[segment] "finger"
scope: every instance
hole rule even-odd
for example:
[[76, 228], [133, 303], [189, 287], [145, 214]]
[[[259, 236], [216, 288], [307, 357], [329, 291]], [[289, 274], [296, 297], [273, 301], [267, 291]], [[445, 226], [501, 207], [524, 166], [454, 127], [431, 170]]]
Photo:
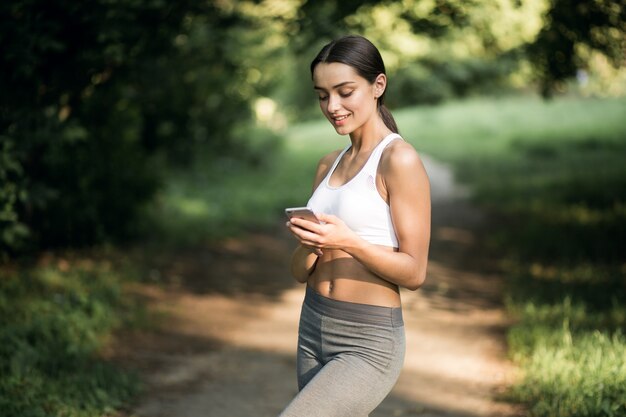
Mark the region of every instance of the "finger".
[[319, 230], [320, 225], [317, 223], [307, 220], [299, 218], [295, 218], [290, 219], [291, 224], [296, 226], [302, 229], [308, 230], [314, 232], [319, 232], [320, 228]]
[[303, 233], [307, 232], [306, 229], [301, 228], [297, 226], [290, 224], [289, 223], [288, 228], [289, 232], [299, 241], [302, 243], [303, 239], [304, 239], [302, 235]]
[[288, 221], [287, 226], [293, 234], [294, 233], [310, 232], [310, 230], [305, 227], [303, 227], [300, 225], [299, 225], [289, 222]]
[[289, 230], [295, 238], [299, 240], [301, 244], [309, 246], [314, 246], [316, 247], [320, 245], [319, 239], [319, 235], [318, 235], [300, 227], [295, 225], [290, 225]]

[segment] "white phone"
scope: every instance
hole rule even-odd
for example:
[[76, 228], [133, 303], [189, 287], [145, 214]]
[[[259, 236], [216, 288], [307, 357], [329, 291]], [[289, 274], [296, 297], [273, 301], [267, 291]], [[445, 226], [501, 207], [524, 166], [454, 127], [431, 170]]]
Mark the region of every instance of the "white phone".
[[311, 221], [316, 223], [320, 223], [319, 219], [315, 215], [311, 209], [307, 207], [294, 207], [292, 208], [286, 208], [285, 211], [287, 217], [291, 218], [295, 217]]

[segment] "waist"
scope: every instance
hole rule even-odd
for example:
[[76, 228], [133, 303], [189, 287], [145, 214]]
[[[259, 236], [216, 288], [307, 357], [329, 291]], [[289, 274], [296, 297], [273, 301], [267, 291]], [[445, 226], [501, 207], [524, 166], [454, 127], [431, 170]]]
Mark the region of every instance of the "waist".
[[[360, 262], [341, 250], [324, 250], [324, 254], [318, 261], [315, 269], [308, 279], [308, 284], [316, 291], [326, 297], [344, 301], [390, 307], [400, 306], [400, 296], [398, 286], [384, 279], [371, 271]], [[380, 250], [395, 251], [395, 248], [385, 247]]]
[[403, 326], [402, 307], [388, 307], [357, 303], [336, 300], [322, 296], [307, 284], [304, 304], [319, 314], [340, 320], [344, 320], [363, 324], [385, 326], [399, 327]]

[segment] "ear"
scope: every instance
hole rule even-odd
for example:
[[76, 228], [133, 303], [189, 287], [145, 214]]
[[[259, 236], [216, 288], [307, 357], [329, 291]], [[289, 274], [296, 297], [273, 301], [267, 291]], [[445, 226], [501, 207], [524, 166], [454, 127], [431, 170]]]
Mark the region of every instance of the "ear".
[[385, 91], [387, 83], [387, 79], [385, 74], [382, 73], [378, 75], [374, 81], [373, 85], [374, 91], [374, 97], [377, 99], [383, 95]]

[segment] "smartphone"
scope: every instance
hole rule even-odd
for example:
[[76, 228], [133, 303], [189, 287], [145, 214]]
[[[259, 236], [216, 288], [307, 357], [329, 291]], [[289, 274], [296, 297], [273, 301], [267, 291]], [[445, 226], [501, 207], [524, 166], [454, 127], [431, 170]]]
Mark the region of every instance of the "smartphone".
[[307, 207], [296, 207], [292, 208], [286, 208], [285, 211], [287, 217], [291, 218], [293, 217], [300, 218], [311, 221], [316, 223], [320, 223], [319, 219], [315, 215], [311, 209]]

